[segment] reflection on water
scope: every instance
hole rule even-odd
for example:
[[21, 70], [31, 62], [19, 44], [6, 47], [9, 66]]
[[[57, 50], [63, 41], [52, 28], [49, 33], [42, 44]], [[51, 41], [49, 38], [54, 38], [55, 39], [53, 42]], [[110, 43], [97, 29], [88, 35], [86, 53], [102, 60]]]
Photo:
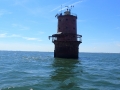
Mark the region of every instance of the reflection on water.
[[55, 86], [59, 86], [55, 89], [58, 90], [74, 90], [72, 89], [76, 90], [79, 90], [80, 88], [80, 82], [78, 81], [78, 77], [76, 76], [80, 76], [82, 73], [82, 68], [80, 68], [81, 64], [80, 66], [80, 61], [76, 59], [70, 59], [72, 60], [68, 59], [58, 59], [58, 58], [54, 60], [53, 67], [55, 70], [52, 75], [51, 78], [55, 83], [56, 81], [56, 84], [59, 84]]

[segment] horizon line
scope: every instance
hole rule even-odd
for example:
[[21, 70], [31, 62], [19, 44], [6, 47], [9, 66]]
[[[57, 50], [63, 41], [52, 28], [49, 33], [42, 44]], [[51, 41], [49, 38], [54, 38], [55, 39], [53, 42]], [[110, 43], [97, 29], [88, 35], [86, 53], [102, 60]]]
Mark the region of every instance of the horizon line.
[[[1, 51], [11, 51], [15, 52], [13, 51], [20, 52], [53, 52], [54, 54], [54, 51], [38, 51], [34, 50], [36, 51], [23, 50], [0, 50]], [[83, 52], [78, 52], [81, 53], [120, 53], [120, 52], [87, 52], [81, 51]]]

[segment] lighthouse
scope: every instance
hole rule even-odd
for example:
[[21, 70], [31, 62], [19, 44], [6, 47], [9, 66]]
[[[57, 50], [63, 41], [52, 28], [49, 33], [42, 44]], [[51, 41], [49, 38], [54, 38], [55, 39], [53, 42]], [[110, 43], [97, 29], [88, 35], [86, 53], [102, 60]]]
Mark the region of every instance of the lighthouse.
[[52, 35], [53, 36], [49, 36], [49, 39], [52, 38], [52, 42], [53, 42], [55, 47], [54, 48], [54, 57], [57, 58], [78, 58], [79, 56], [79, 46], [81, 42], [82, 44], [82, 39], [81, 41], [82, 35], [77, 34], [77, 15], [72, 13], [71, 14], [71, 9], [67, 8], [67, 9], [63, 14], [62, 12], [56, 15], [55, 18], [56, 16], [58, 20], [57, 33]]

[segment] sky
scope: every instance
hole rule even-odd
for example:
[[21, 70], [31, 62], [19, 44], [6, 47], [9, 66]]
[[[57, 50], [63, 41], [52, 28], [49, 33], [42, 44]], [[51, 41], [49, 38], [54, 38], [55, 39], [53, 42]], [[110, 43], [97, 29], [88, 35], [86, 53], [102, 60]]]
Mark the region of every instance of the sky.
[[36, 51], [53, 52], [54, 50], [54, 45], [51, 40], [48, 39], [48, 36], [50, 36], [53, 34], [57, 33], [57, 18], [54, 18], [56, 14], [61, 12], [61, 4], [62, 6], [62, 13], [66, 10], [65, 6], [69, 6], [74, 5], [74, 7], [71, 12], [77, 14], [77, 33], [81, 35], [82, 35], [82, 42], [79, 46], [79, 52], [97, 52], [116, 53], [120, 53], [120, 0], [0, 0], [0, 50], [24, 51]]

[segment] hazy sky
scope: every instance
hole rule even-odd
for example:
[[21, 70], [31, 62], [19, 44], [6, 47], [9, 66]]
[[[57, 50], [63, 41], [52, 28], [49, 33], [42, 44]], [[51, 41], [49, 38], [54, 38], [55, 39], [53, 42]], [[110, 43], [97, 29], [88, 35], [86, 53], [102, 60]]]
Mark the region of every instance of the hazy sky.
[[48, 37], [57, 32], [57, 18], [55, 18], [55, 14], [60, 13], [61, 4], [63, 9], [62, 13], [63, 11], [64, 13], [64, 7], [67, 6], [72, 5], [76, 6], [72, 9], [72, 13], [78, 14], [77, 15], [78, 19], [77, 20], [77, 26], [78, 34], [80, 34], [84, 37], [82, 37], [82, 41], [83, 43], [79, 45], [80, 52], [120, 52], [120, 0], [0, 0], [0, 50], [12, 50], [33, 51], [54, 51], [54, 44], [48, 38]]

